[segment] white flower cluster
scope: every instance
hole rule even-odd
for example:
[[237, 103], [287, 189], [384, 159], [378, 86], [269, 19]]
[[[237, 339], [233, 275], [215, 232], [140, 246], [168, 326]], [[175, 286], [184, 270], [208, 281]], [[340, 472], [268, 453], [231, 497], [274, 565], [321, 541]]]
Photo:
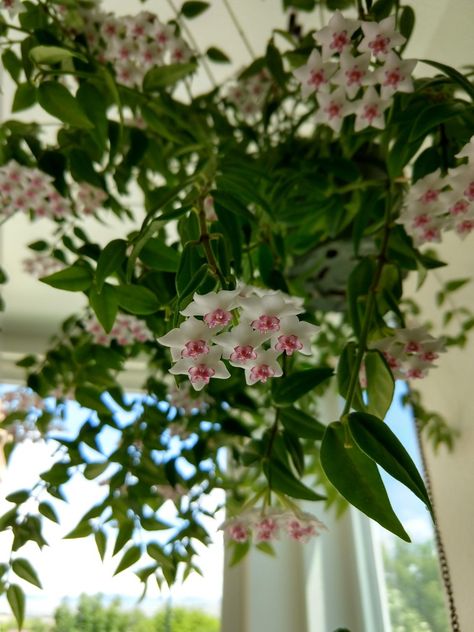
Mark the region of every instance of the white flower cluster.
[[[319, 328], [298, 319], [297, 315], [303, 312], [303, 299], [292, 297], [280, 291], [271, 291], [244, 286], [231, 291], [225, 290], [200, 295], [196, 293], [192, 302], [180, 313], [188, 318], [179, 326], [158, 339], [159, 343], [170, 348], [174, 363], [169, 372], [174, 375], [187, 374], [195, 390], [201, 390], [212, 378], [225, 379], [231, 376], [222, 359], [227, 359], [232, 366], [244, 369], [247, 384], [252, 385], [259, 381], [265, 383], [269, 378], [280, 377], [283, 372], [277, 358], [283, 353], [290, 355], [297, 351], [311, 356], [311, 337]], [[222, 331], [230, 326], [227, 332]], [[232, 325], [238, 319], [238, 324]]]
[[14, 18], [21, 12], [25, 10], [25, 8], [20, 0], [0, 0], [0, 11], [7, 11], [10, 18]]
[[179, 387], [174, 384], [168, 391], [167, 398], [170, 405], [178, 409], [181, 414], [187, 415], [191, 415], [199, 412], [204, 413], [208, 409], [210, 404], [214, 401], [209, 395], [203, 393], [198, 396], [192, 394], [189, 382], [179, 385]]
[[275, 508], [270, 508], [265, 510], [255, 509], [244, 512], [239, 516], [225, 521], [220, 527], [230, 540], [240, 543], [244, 543], [252, 539], [257, 543], [276, 541], [282, 532], [292, 540], [302, 543], [308, 542], [310, 538], [318, 536], [322, 530], [326, 530], [326, 526], [313, 515], [305, 512], [294, 513], [290, 511], [285, 511]]
[[[306, 63], [292, 72], [301, 84], [303, 97], [307, 98], [310, 94], [315, 93], [319, 106], [315, 121], [329, 125], [336, 133], [340, 131], [344, 118], [355, 113], [355, 131], [359, 131], [369, 126], [384, 129], [384, 112], [391, 104], [393, 95], [397, 92], [413, 92], [411, 74], [416, 64], [416, 60], [402, 61], [393, 49], [404, 43], [406, 39], [395, 30], [395, 16], [391, 16], [379, 22], [368, 22], [344, 18], [337, 10], [327, 25], [313, 35], [319, 47], [314, 49]], [[356, 47], [351, 38], [358, 28], [362, 28], [363, 38]], [[359, 99], [353, 100], [362, 90], [364, 95]]]
[[35, 253], [31, 256], [22, 260], [23, 268], [26, 273], [38, 278], [50, 275], [62, 269], [64, 266], [59, 260], [47, 254], [41, 253]]
[[[0, 396], [0, 422], [4, 421], [7, 416], [13, 413], [18, 413], [22, 416], [14, 420], [8, 425], [4, 429], [8, 436], [8, 440], [15, 442], [20, 442], [26, 440], [38, 441], [42, 436], [36, 426], [36, 421], [46, 407], [43, 399], [29, 388], [24, 387], [20, 387], [4, 393]], [[50, 423], [50, 429], [54, 428]]]
[[78, 190], [75, 196], [76, 200], [76, 209], [80, 215], [93, 215], [102, 205], [107, 198], [107, 194], [104, 190], [84, 182], [78, 184]]
[[405, 200], [405, 204], [398, 221], [403, 224], [407, 233], [412, 237], [417, 246], [428, 242], [441, 242], [442, 233], [453, 229], [462, 239], [474, 230], [474, 135], [458, 154], [457, 158], [467, 158], [467, 162], [451, 170], [443, 178], [438, 170], [418, 180], [411, 188]]
[[272, 84], [271, 78], [267, 70], [263, 68], [260, 72], [246, 79], [240, 80], [228, 90], [227, 95], [228, 100], [234, 104], [239, 112], [244, 116], [251, 116], [261, 111]]
[[427, 328], [422, 327], [394, 329], [392, 335], [371, 343], [371, 348], [377, 349], [382, 352], [393, 374], [395, 379], [419, 379], [425, 377], [429, 369], [433, 367], [441, 352], [445, 352], [445, 343], [443, 338], [436, 339], [427, 332]]
[[170, 25], [161, 23], [155, 14], [143, 11], [134, 16], [128, 15], [118, 17], [111, 13], [106, 13], [98, 9], [85, 10], [82, 14], [85, 24], [85, 36], [92, 51], [100, 61], [111, 63], [115, 70], [118, 81], [125, 86], [134, 87], [140, 87], [147, 71], [156, 66], [188, 62], [192, 56], [192, 52], [186, 42], [179, 36], [175, 34], [175, 27]]
[[107, 335], [102, 326], [94, 316], [90, 316], [84, 323], [85, 330], [92, 335], [94, 343], [105, 346], [109, 346], [113, 339], [121, 346], [126, 346], [138, 342], [142, 343], [153, 339], [152, 334], [144, 322], [131, 315], [119, 314], [116, 319], [112, 330]]

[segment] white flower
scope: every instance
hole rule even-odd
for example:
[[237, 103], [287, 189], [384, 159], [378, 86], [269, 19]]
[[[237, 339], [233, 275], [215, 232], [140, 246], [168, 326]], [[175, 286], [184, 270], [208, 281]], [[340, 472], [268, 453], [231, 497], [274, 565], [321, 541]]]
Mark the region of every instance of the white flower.
[[417, 180], [416, 182], [411, 188], [407, 197], [407, 204], [411, 200], [415, 200], [424, 205], [432, 207], [436, 203], [438, 203], [440, 194], [445, 185], [441, 177], [440, 169], [439, 169]]
[[319, 108], [315, 117], [315, 121], [319, 123], [324, 123], [331, 127], [336, 132], [340, 131], [344, 117], [353, 112], [353, 105], [347, 100], [345, 92], [341, 87], [330, 94], [318, 94], [317, 99], [319, 104]]
[[297, 516], [288, 512], [285, 517], [286, 527], [286, 531], [291, 539], [301, 543], [307, 543], [310, 538], [318, 536], [322, 530], [327, 530], [326, 526], [313, 515], [306, 512], [300, 512]]
[[378, 81], [381, 85], [381, 94], [382, 98], [390, 97], [396, 92], [413, 92], [413, 82], [411, 78], [411, 74], [418, 60], [401, 60], [397, 54], [391, 50], [386, 56], [384, 65], [375, 71], [375, 75]]
[[238, 306], [239, 303], [238, 290], [222, 290], [218, 292], [212, 291], [204, 295], [194, 294], [193, 301], [180, 313], [185, 316], [195, 316], [200, 315], [204, 317], [204, 322], [211, 328], [219, 326], [226, 326], [232, 319], [232, 315], [231, 310]]
[[327, 59], [336, 53], [342, 53], [342, 51], [351, 45], [351, 36], [360, 25], [359, 21], [344, 18], [340, 11], [336, 11], [330, 20], [327, 26], [318, 31], [313, 35], [317, 43], [321, 45], [323, 53], [323, 59]]
[[465, 164], [456, 168], [450, 178], [450, 184], [454, 189], [459, 188], [464, 196], [470, 201], [474, 201], [474, 164]]
[[389, 16], [379, 23], [375, 22], [362, 22], [361, 25], [364, 36], [358, 47], [359, 52], [369, 52], [377, 58], [384, 58], [395, 47], [403, 44], [407, 39], [394, 29], [396, 20], [395, 16]]
[[0, 0], [0, 10], [6, 10], [11, 18], [13, 18], [21, 12], [26, 10], [23, 4], [20, 0]]
[[306, 64], [294, 70], [293, 74], [301, 84], [302, 96], [306, 99], [311, 93], [319, 91], [329, 92], [329, 79], [335, 72], [337, 67], [335, 63], [331, 62], [323, 62], [320, 54], [318, 50], [314, 49], [311, 54]]
[[280, 330], [272, 335], [272, 345], [274, 349], [280, 352], [284, 352], [288, 355], [292, 355], [294, 351], [299, 351], [306, 355], [311, 355], [311, 339], [320, 328], [310, 323], [304, 321], [300, 321], [296, 316], [290, 316], [282, 319], [280, 323]]
[[464, 217], [473, 208], [470, 201], [461, 195], [463, 194], [456, 190], [450, 190], [452, 191], [442, 192], [439, 199], [442, 209], [448, 212], [452, 217], [457, 218]]
[[211, 340], [223, 348], [223, 358], [230, 359], [230, 363], [234, 366], [242, 366], [257, 358], [257, 350], [261, 344], [270, 338], [271, 334], [267, 333], [262, 333], [253, 330], [248, 322], [241, 322], [238, 326], [234, 327], [230, 332], [224, 333], [217, 336]]
[[290, 302], [286, 302], [283, 296], [276, 294], [268, 294], [261, 297], [251, 296], [242, 300], [241, 304], [244, 318], [250, 320], [252, 328], [262, 333], [273, 332], [279, 331], [281, 318], [285, 316], [296, 315], [303, 312], [304, 310]]
[[272, 349], [262, 351], [258, 351], [255, 359], [252, 359], [242, 367], [245, 369], [245, 376], [247, 385], [252, 385], [258, 382], [266, 383], [269, 378], [280, 377], [283, 373], [282, 369], [277, 360], [280, 352]]
[[468, 162], [474, 161], [474, 136], [472, 136], [469, 142], [465, 145], [463, 147], [460, 152], [455, 156], [458, 158], [462, 158], [466, 157], [468, 158]]
[[52, 274], [60, 270], [64, 267], [63, 263], [47, 254], [41, 253], [36, 253], [31, 257], [22, 260], [24, 271], [27, 273], [38, 278]]
[[355, 57], [350, 52], [345, 50], [341, 55], [340, 60], [340, 68], [336, 74], [332, 77], [332, 82], [343, 87], [350, 98], [354, 98], [360, 87], [363, 86], [372, 85], [375, 81], [373, 74], [369, 70], [370, 54], [366, 53]]
[[459, 220], [455, 223], [455, 229], [458, 235], [463, 239], [468, 235], [474, 230], [474, 218], [470, 217], [467, 217]]
[[366, 91], [362, 99], [354, 103], [356, 117], [354, 129], [357, 132], [369, 126], [374, 127], [379, 129], [383, 129], [385, 125], [384, 112], [391, 104], [391, 100], [386, 100], [381, 98], [373, 87], [369, 87]]
[[215, 346], [210, 348], [209, 353], [192, 357], [185, 357], [179, 360], [169, 370], [171, 374], [176, 375], [183, 374], [188, 375], [192, 385], [196, 390], [200, 391], [209, 382], [211, 378], [226, 379], [231, 375], [221, 359], [222, 350]]
[[209, 342], [213, 333], [206, 323], [193, 317], [185, 321], [177, 328], [173, 329], [163, 336], [157, 339], [160, 344], [170, 347], [173, 360], [185, 357], [195, 358], [209, 352]]

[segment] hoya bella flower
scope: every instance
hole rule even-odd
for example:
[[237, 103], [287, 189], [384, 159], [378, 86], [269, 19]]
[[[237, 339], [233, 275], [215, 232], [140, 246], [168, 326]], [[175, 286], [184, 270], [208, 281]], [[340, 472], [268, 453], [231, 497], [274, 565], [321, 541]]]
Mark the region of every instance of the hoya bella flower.
[[358, 47], [359, 52], [368, 52], [377, 58], [385, 58], [393, 48], [402, 44], [406, 41], [405, 37], [395, 30], [395, 26], [396, 20], [395, 16], [390, 16], [379, 22], [362, 22], [361, 26], [364, 36]]
[[330, 88], [329, 79], [335, 72], [337, 67], [335, 63], [331, 62], [324, 62], [318, 50], [314, 49], [310, 55], [306, 64], [294, 70], [293, 74], [301, 84], [301, 89], [303, 98], [307, 98], [311, 94], [318, 91], [329, 92]]
[[354, 20], [345, 18], [340, 11], [336, 11], [327, 25], [314, 34], [314, 38], [318, 44], [322, 46], [323, 59], [327, 59], [337, 53], [341, 53], [346, 49], [351, 46], [351, 36], [356, 31], [361, 22]]
[[186, 357], [195, 358], [209, 352], [210, 342], [213, 332], [205, 322], [192, 317], [185, 321], [177, 328], [173, 329], [163, 336], [156, 340], [164, 346], [170, 347], [173, 360]]
[[384, 65], [375, 71], [375, 75], [378, 82], [381, 86], [381, 94], [382, 98], [386, 98], [390, 97], [396, 92], [411, 92], [414, 90], [411, 75], [417, 63], [417, 60], [401, 60], [397, 54], [391, 51], [386, 55]]
[[152, 334], [144, 322], [131, 315], [119, 314], [116, 319], [113, 327], [109, 335], [105, 332], [102, 326], [93, 315], [84, 322], [84, 328], [92, 337], [94, 342], [99, 345], [108, 346], [113, 340], [121, 346], [126, 346], [138, 342], [143, 343], [153, 339]]
[[176, 375], [183, 374], [188, 376], [193, 387], [198, 391], [208, 384], [211, 378], [223, 379], [227, 379], [230, 375], [229, 371], [221, 360], [222, 350], [215, 346], [210, 348], [209, 353], [193, 357], [185, 357], [177, 361], [170, 369], [170, 373]]
[[229, 332], [221, 334], [213, 338], [213, 342], [219, 345], [223, 348], [223, 358], [230, 359], [230, 363], [234, 366], [241, 366], [257, 359], [257, 350], [263, 342], [269, 339], [271, 334], [254, 331], [248, 322], [242, 322]]
[[450, 184], [455, 190], [460, 191], [465, 198], [471, 202], [474, 201], [474, 165], [466, 164], [458, 167], [450, 177]]
[[101, 189], [87, 183], [83, 182], [79, 184], [79, 189], [77, 193], [77, 208], [79, 213], [89, 215], [94, 214], [107, 198], [107, 193]]
[[280, 330], [272, 335], [272, 345], [275, 350], [291, 355], [296, 351], [298, 351], [306, 355], [311, 355], [311, 339], [318, 330], [319, 332], [319, 327], [305, 321], [301, 321], [295, 316], [290, 316], [282, 319], [280, 325]]
[[456, 156], [456, 157], [460, 159], [463, 158], [468, 158], [468, 162], [474, 162], [474, 136], [472, 136], [469, 142], [465, 145], [464, 146]]
[[204, 322], [211, 328], [226, 326], [232, 319], [232, 315], [231, 310], [235, 308], [239, 303], [238, 294], [238, 290], [222, 290], [218, 292], [212, 291], [204, 295], [194, 294], [193, 301], [180, 313], [185, 316], [203, 316]]
[[343, 88], [339, 88], [330, 94], [318, 94], [317, 99], [319, 104], [319, 108], [315, 117], [315, 121], [319, 123], [324, 123], [331, 127], [336, 132], [340, 131], [344, 117], [353, 112], [353, 104], [347, 100], [345, 92]]
[[47, 276], [62, 269], [65, 265], [63, 263], [47, 254], [41, 253], [36, 253], [31, 257], [23, 259], [23, 268], [25, 272], [37, 278]]
[[407, 200], [415, 200], [421, 204], [433, 207], [434, 204], [438, 203], [440, 194], [445, 185], [441, 178], [440, 170], [439, 169], [434, 172], [429, 174], [424, 177], [419, 179], [411, 188], [408, 195]]
[[369, 71], [370, 55], [368, 53], [357, 56], [353, 56], [349, 51], [345, 51], [341, 54], [340, 61], [340, 68], [332, 79], [332, 82], [343, 87], [350, 98], [354, 98], [359, 90], [362, 86], [372, 85], [375, 81], [373, 74]]
[[369, 87], [366, 91], [362, 99], [354, 103], [354, 108], [356, 116], [354, 129], [357, 132], [368, 127], [374, 127], [379, 129], [383, 129], [385, 125], [384, 114], [385, 110], [390, 106], [392, 100], [386, 100], [381, 98], [373, 87]]
[[25, 8], [21, 0], [0, 0], [0, 10], [6, 10], [11, 18], [13, 18], [21, 12], [25, 10]]
[[244, 365], [246, 382], [248, 385], [252, 385], [258, 382], [266, 383], [268, 379], [275, 377], [281, 377], [283, 373], [282, 369], [277, 360], [277, 359], [281, 352], [270, 349], [257, 351], [256, 358], [250, 360]]
[[296, 315], [304, 311], [302, 308], [295, 305], [290, 302], [286, 302], [284, 297], [276, 293], [267, 295], [261, 297], [251, 296], [246, 299], [241, 299], [241, 304], [244, 318], [248, 319], [253, 329], [262, 333], [274, 332], [279, 331], [281, 318], [285, 316]]

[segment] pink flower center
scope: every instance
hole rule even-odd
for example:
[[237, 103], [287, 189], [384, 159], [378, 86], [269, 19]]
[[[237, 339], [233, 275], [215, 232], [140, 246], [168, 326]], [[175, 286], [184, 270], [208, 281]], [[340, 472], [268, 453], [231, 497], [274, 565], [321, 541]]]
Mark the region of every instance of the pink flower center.
[[405, 352], [408, 353], [417, 353], [421, 351], [421, 346], [418, 342], [414, 341], [410, 341], [406, 344], [405, 348]]
[[426, 351], [428, 352], [424, 352], [421, 356], [422, 360], [429, 362], [432, 362], [436, 360], [439, 356], [438, 354], [432, 351]]
[[365, 74], [358, 66], [355, 66], [349, 70], [345, 73], [347, 80], [347, 85], [351, 86], [355, 84], [360, 86], [361, 81]]
[[254, 330], [258, 330], [262, 333], [266, 333], [272, 331], [279, 331], [280, 325], [280, 320], [278, 317], [269, 315], [261, 315], [258, 319], [254, 320], [251, 324], [251, 326]]
[[377, 106], [373, 104], [369, 104], [364, 106], [364, 110], [362, 116], [362, 118], [366, 119], [369, 123], [372, 123], [374, 119], [381, 115]]
[[467, 200], [473, 201], [474, 199], [474, 181], [473, 181], [469, 183], [468, 187], [464, 190], [464, 195], [469, 199]]
[[231, 360], [235, 362], [247, 362], [245, 361], [256, 359], [257, 355], [254, 349], [251, 345], [246, 345], [242, 346], [236, 346], [233, 352], [230, 357]]
[[229, 537], [233, 540], [237, 542], [246, 542], [248, 539], [248, 530], [242, 523], [238, 523], [233, 525], [229, 526], [228, 531]]
[[439, 196], [439, 190], [433, 189], [429, 189], [418, 199], [424, 204], [426, 204], [437, 201]]
[[330, 45], [330, 48], [338, 52], [342, 52], [345, 46], [347, 46], [349, 42], [349, 38], [346, 30], [338, 32], [334, 33], [333, 32], [332, 41]]
[[417, 379], [422, 379], [424, 376], [424, 372], [420, 369], [418, 368], [414, 368], [407, 371], [407, 376], [408, 378]]
[[232, 318], [232, 314], [228, 311], [224, 310], [220, 308], [218, 308], [213, 311], [204, 315], [204, 320], [209, 327], [213, 328], [217, 326], [224, 326], [228, 324]]
[[270, 518], [265, 518], [255, 525], [256, 541], [269, 541], [273, 540], [276, 536], [278, 532], [278, 524], [274, 519]]
[[396, 68], [385, 72], [385, 77], [384, 86], [388, 86], [397, 87], [403, 78], [399, 68]]
[[474, 220], [463, 220], [463, 221], [459, 223], [456, 227], [458, 234], [469, 234], [473, 229], [474, 231]]
[[309, 525], [305, 526], [296, 520], [292, 520], [288, 526], [288, 533], [291, 539], [300, 542], [304, 542], [309, 538], [315, 535], [315, 529], [313, 525]]
[[275, 347], [276, 350], [286, 352], [287, 355], [291, 356], [294, 351], [298, 351], [302, 349], [303, 345], [299, 339], [296, 335], [283, 335], [278, 337], [278, 341]]
[[438, 240], [440, 237], [440, 233], [439, 229], [433, 227], [425, 230], [423, 234], [424, 239], [429, 242]]
[[203, 383], [208, 384], [211, 377], [213, 377], [215, 373], [214, 369], [203, 364], [189, 368], [188, 371], [189, 376], [192, 383], [205, 382]]
[[465, 213], [468, 210], [469, 206], [469, 202], [465, 200], [459, 200], [449, 208], [449, 212], [453, 215], [457, 215]]
[[369, 43], [369, 47], [372, 51], [375, 56], [382, 53], [385, 54], [387, 53], [389, 49], [388, 47], [390, 42], [390, 38], [382, 35], [383, 34], [378, 34], [374, 40]]
[[394, 356], [386, 352], [383, 353], [383, 354], [387, 362], [387, 363], [391, 369], [397, 369], [400, 367], [400, 363], [398, 359]]
[[255, 382], [260, 381], [264, 383], [270, 378], [274, 376], [274, 370], [266, 364], [261, 364], [263, 365], [256, 366], [251, 369], [250, 374], [252, 378]]
[[425, 226], [429, 223], [430, 219], [428, 215], [425, 213], [416, 216], [413, 221], [413, 226], [418, 228], [419, 227]]
[[315, 88], [319, 88], [321, 84], [323, 84], [326, 82], [325, 75], [323, 70], [313, 70], [310, 72], [310, 76], [308, 80], [308, 85], [314, 86]]
[[195, 357], [199, 355], [204, 354], [209, 352], [209, 348], [205, 340], [201, 339], [196, 340], [192, 340], [186, 343], [185, 344], [185, 348], [181, 353], [181, 357]]
[[328, 114], [330, 120], [331, 119], [336, 118], [340, 118], [342, 115], [342, 106], [341, 104], [334, 101], [331, 101], [324, 111]]

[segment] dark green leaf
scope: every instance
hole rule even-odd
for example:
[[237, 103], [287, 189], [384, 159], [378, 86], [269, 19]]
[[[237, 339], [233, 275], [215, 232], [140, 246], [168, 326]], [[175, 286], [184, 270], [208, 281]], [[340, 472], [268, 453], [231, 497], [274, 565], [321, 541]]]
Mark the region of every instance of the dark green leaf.
[[134, 530], [134, 525], [132, 521], [127, 520], [127, 521], [120, 524], [118, 532], [113, 551], [113, 557], [132, 539], [132, 537]]
[[286, 377], [281, 378], [272, 382], [272, 394], [273, 402], [278, 406], [289, 406], [301, 397], [315, 388], [320, 384], [331, 377], [334, 373], [332, 369], [324, 367], [303, 370]]
[[387, 529], [404, 540], [410, 541], [409, 537], [392, 509], [384, 486], [375, 462], [370, 458], [355, 444], [347, 445], [351, 438], [347, 427], [348, 438], [341, 422], [334, 422], [328, 426], [321, 445], [320, 457], [322, 467], [328, 479], [346, 500]]
[[197, 66], [195, 62], [188, 62], [186, 63], [179, 63], [161, 66], [155, 66], [147, 72], [143, 80], [143, 91], [148, 92], [158, 90], [174, 84], [180, 80], [188, 76], [196, 70]]
[[81, 522], [63, 538], [65, 539], [74, 539], [79, 538], [86, 537], [93, 533], [93, 529], [89, 522]]
[[385, 18], [389, 16], [393, 8], [394, 0], [377, 0], [372, 7], [371, 12], [374, 17], [376, 21], [380, 21]]
[[9, 48], [4, 51], [2, 55], [2, 65], [9, 73], [14, 82], [17, 83], [23, 70], [22, 62], [12, 49]]
[[94, 536], [96, 544], [101, 560], [103, 561], [105, 556], [107, 541], [105, 533], [103, 530], [100, 529], [94, 533]]
[[284, 430], [283, 434], [282, 434], [285, 446], [292, 463], [296, 471], [300, 477], [304, 475], [305, 464], [304, 463], [304, 451], [301, 443], [297, 435], [290, 431]]
[[63, 85], [53, 81], [47, 81], [40, 84], [38, 91], [38, 99], [40, 104], [45, 111], [64, 122], [74, 127], [89, 129], [93, 128], [93, 125], [77, 101], [67, 89]]
[[7, 599], [18, 626], [18, 630], [22, 630], [24, 618], [25, 612], [25, 596], [23, 591], [20, 586], [15, 584], [11, 584], [7, 590]]
[[28, 560], [22, 558], [18, 558], [12, 561], [12, 569], [15, 574], [20, 578], [25, 580], [41, 589], [42, 587], [41, 583], [35, 570], [32, 566]]
[[224, 52], [219, 49], [215, 47], [210, 47], [206, 52], [207, 57], [212, 61], [218, 63], [230, 63], [230, 59]]
[[89, 463], [87, 464], [84, 470], [84, 477], [89, 480], [91, 480], [97, 477], [103, 473], [107, 469], [109, 465], [109, 461], [103, 461], [105, 462]]
[[450, 66], [431, 60], [421, 59], [420, 62], [430, 65], [436, 68], [442, 72], [451, 79], [457, 84], [474, 100], [474, 85], [461, 73]]
[[[357, 344], [351, 341], [344, 348], [338, 362], [337, 371], [338, 388], [341, 396], [345, 398], [347, 397], [352, 374], [355, 369], [355, 363], [357, 352]], [[364, 410], [365, 408], [362, 398], [362, 394], [359, 380], [357, 380], [352, 402], [352, 406], [357, 410]]]
[[320, 422], [301, 410], [290, 406], [281, 409], [280, 414], [280, 419], [284, 427], [291, 432], [302, 438], [317, 440], [318, 441], [322, 439], [326, 427]]
[[351, 323], [355, 333], [359, 337], [361, 330], [363, 318], [365, 312], [363, 300], [368, 293], [374, 277], [375, 271], [375, 263], [372, 259], [363, 258], [350, 274], [348, 283], [347, 294]]
[[399, 22], [399, 31], [408, 41], [414, 29], [415, 21], [415, 13], [412, 7], [408, 6], [404, 6], [401, 12]]
[[367, 410], [379, 417], [384, 418], [392, 402], [395, 387], [393, 375], [385, 359], [379, 351], [374, 350], [366, 352], [364, 360], [367, 382], [367, 395], [368, 397]]
[[95, 279], [98, 293], [100, 291], [106, 278], [118, 271], [126, 256], [127, 242], [121, 239], [116, 239], [108, 243], [102, 251], [97, 264]]
[[190, 0], [183, 3], [181, 10], [182, 15], [187, 18], [190, 19], [198, 16], [208, 9], [210, 5], [208, 2], [201, 1], [195, 0]]
[[141, 556], [141, 548], [137, 545], [132, 545], [124, 554], [114, 573], [116, 575], [137, 562]]
[[92, 272], [88, 267], [77, 264], [71, 266], [45, 277], [40, 278], [41, 281], [55, 288], [70, 291], [82, 291], [86, 290], [90, 287], [92, 280]]
[[115, 321], [118, 310], [118, 299], [115, 287], [106, 283], [102, 288], [102, 291], [99, 293], [92, 287], [89, 293], [89, 302], [105, 332], [110, 333]]
[[22, 83], [18, 85], [14, 98], [12, 106], [12, 112], [16, 112], [21, 111], [27, 109], [31, 107], [36, 103], [37, 89], [33, 84], [29, 83]]
[[317, 493], [305, 485], [299, 480], [295, 476], [287, 466], [279, 460], [273, 459], [264, 465], [263, 470], [271, 488], [277, 491], [284, 493], [293, 498], [303, 499], [313, 501], [323, 500], [325, 497]]
[[38, 509], [40, 514], [52, 521], [59, 524], [59, 520], [55, 510], [54, 509], [49, 503], [45, 502], [41, 502], [39, 505]]
[[49, 243], [43, 240], [39, 240], [28, 244], [28, 248], [32, 250], [40, 252], [45, 251], [49, 249]]
[[383, 468], [388, 473], [407, 487], [428, 506], [428, 510], [432, 511], [430, 500], [421, 476], [407, 451], [397, 437], [383, 421], [372, 415], [357, 412], [349, 414], [349, 426], [353, 437], [360, 449]]
[[25, 502], [29, 499], [31, 495], [31, 491], [27, 490], [23, 490], [9, 494], [6, 498], [7, 501], [10, 502], [17, 504], [20, 504]]
[[82, 407], [88, 408], [97, 412], [106, 414], [110, 413], [108, 407], [103, 403], [101, 398], [102, 392], [97, 388], [93, 386], [78, 386], [75, 391], [75, 399]]
[[37, 64], [56, 64], [74, 57], [81, 59], [83, 61], [88, 61], [85, 57], [76, 51], [55, 46], [48, 46], [40, 45], [32, 48], [29, 53], [30, 58]]
[[119, 304], [122, 308], [136, 315], [145, 315], [152, 314], [158, 310], [160, 306], [158, 299], [152, 291], [145, 287], [136, 285], [120, 285], [115, 288]]
[[408, 139], [409, 143], [416, 141], [419, 137], [424, 137], [433, 129], [437, 131], [438, 126], [446, 121], [467, 111], [466, 105], [458, 103], [435, 103], [423, 109], [412, 124], [410, 135]]
[[284, 87], [286, 83], [285, 76], [281, 54], [271, 41], [267, 47], [266, 53], [265, 57], [266, 63], [272, 75], [276, 82], [279, 86]]
[[155, 238], [150, 238], [139, 252], [139, 257], [145, 265], [155, 270], [170, 272], [176, 272], [178, 268], [180, 258], [178, 252], [159, 239]]

